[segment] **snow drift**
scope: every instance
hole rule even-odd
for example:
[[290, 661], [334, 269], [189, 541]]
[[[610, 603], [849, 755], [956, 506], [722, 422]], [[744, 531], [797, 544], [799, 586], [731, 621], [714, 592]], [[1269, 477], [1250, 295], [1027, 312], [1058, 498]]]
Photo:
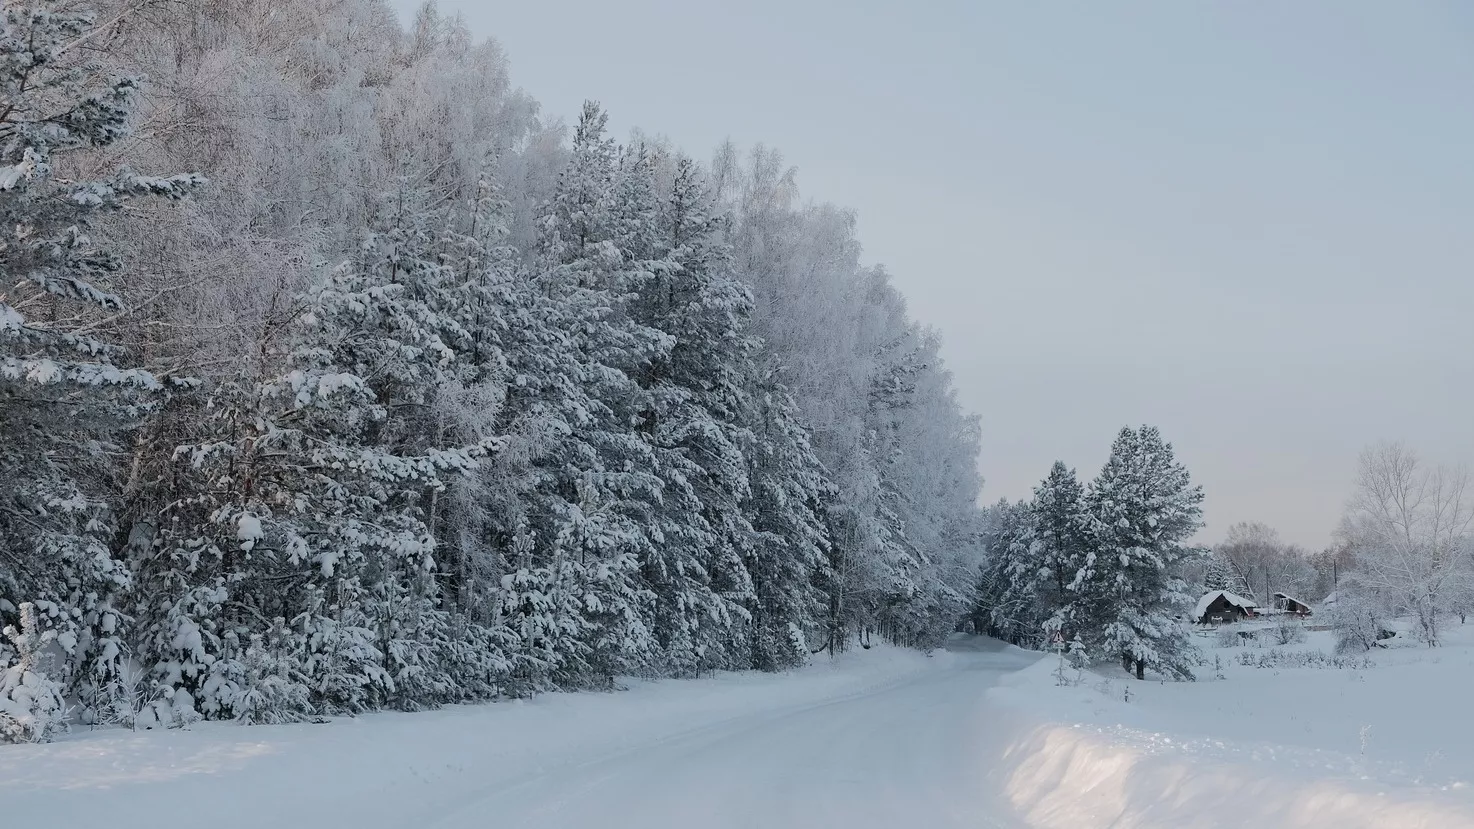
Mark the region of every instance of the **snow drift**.
[[[986, 728], [977, 730], [988, 784], [1024, 825], [1037, 829], [1081, 829], [1086, 826], [1119, 829], [1219, 829], [1226, 826], [1280, 827], [1295, 829], [1474, 829], [1474, 808], [1449, 792], [1386, 785], [1375, 779], [1328, 778], [1284, 765], [1267, 756], [1258, 764], [1222, 760], [1209, 753], [1182, 750], [1173, 737], [1063, 720], [1044, 710], [1044, 684], [1053, 685], [1051, 659], [1009, 677], [985, 694]], [[1122, 704], [1097, 694], [1101, 706]]]

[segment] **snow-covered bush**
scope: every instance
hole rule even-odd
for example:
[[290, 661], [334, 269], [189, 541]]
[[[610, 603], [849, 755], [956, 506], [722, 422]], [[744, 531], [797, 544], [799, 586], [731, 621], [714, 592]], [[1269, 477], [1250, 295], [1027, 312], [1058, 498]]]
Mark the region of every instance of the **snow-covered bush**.
[[1298, 620], [1287, 617], [1281, 617], [1269, 631], [1274, 641], [1279, 645], [1286, 645], [1302, 643], [1307, 640], [1307, 634], [1303, 626]]
[[134, 722], [134, 729], [160, 729], [183, 728], [202, 719], [196, 708], [194, 696], [187, 691], [166, 686], [158, 686], [152, 690], [156, 696], [141, 708]]
[[261, 635], [253, 635], [242, 659], [245, 675], [240, 694], [233, 706], [238, 721], [245, 724], [276, 724], [306, 720], [312, 713], [307, 686], [292, 672], [290, 662], [281, 656], [283, 619], [276, 619], [272, 639], [268, 644]]
[[136, 727], [138, 715], [147, 704], [150, 690], [146, 681], [146, 671], [132, 660], [122, 662], [117, 676], [94, 693], [89, 705], [81, 711], [79, 720], [89, 726], [114, 726], [132, 729]]
[[44, 629], [35, 604], [28, 602], [19, 606], [20, 626], [7, 626], [3, 632], [9, 646], [0, 650], [0, 742], [45, 742], [57, 731], [65, 728], [65, 711], [60, 684], [47, 674], [48, 648], [53, 647], [56, 640], [56, 630]]
[[1062, 643], [1057, 645], [1058, 665], [1055, 672], [1057, 686], [1075, 686], [1080, 684], [1083, 680], [1085, 670], [1088, 666], [1090, 661], [1084, 644], [1078, 637], [1073, 639], [1066, 645]]
[[1245, 641], [1240, 631], [1231, 626], [1224, 626], [1218, 628], [1214, 636], [1215, 644], [1218, 648], [1235, 648], [1241, 646]]
[[1382, 609], [1373, 601], [1363, 596], [1352, 594], [1341, 596], [1330, 613], [1330, 622], [1336, 635], [1337, 651], [1343, 653], [1368, 651], [1389, 633]]
[[1262, 653], [1246, 652], [1239, 654], [1237, 661], [1241, 666], [1270, 669], [1295, 668], [1363, 669], [1375, 667], [1370, 658], [1339, 655], [1329, 655], [1322, 651], [1287, 651], [1274, 648]]

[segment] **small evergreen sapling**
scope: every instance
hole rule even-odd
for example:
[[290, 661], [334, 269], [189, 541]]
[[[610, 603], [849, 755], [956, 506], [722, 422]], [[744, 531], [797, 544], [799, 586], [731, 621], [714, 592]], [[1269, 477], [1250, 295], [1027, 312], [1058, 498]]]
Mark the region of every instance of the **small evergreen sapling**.
[[6, 626], [3, 631], [9, 648], [0, 648], [0, 664], [10, 663], [0, 671], [0, 743], [47, 742], [56, 731], [64, 730], [66, 713], [61, 686], [51, 675], [52, 651], [57, 648], [57, 631], [44, 627], [35, 604], [28, 602], [19, 606], [19, 626]]

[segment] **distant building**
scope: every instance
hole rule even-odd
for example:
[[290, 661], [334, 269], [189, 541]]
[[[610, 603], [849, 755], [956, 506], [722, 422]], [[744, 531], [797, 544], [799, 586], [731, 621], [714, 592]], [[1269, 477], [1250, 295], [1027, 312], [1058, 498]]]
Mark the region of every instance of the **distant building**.
[[1208, 593], [1199, 599], [1194, 612], [1193, 621], [1202, 624], [1219, 624], [1236, 622], [1244, 619], [1253, 618], [1258, 615], [1256, 602], [1225, 590], [1216, 590]]
[[1312, 611], [1309, 605], [1283, 593], [1274, 593], [1274, 608], [1285, 613], [1297, 615], [1302, 617], [1311, 615]]

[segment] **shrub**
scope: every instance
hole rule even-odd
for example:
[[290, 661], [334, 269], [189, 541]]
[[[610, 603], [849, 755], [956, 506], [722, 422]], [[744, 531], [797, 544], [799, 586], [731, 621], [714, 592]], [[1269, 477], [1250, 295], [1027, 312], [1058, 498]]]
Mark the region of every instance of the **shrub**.
[[1341, 653], [1367, 652], [1379, 642], [1387, 629], [1384, 617], [1379, 607], [1364, 597], [1348, 595], [1341, 597], [1330, 612], [1330, 621], [1336, 636], [1337, 651]]
[[62, 700], [60, 687], [48, 670], [48, 651], [55, 646], [56, 630], [44, 629], [35, 605], [27, 601], [19, 606], [20, 627], [7, 626], [3, 632], [10, 646], [0, 651], [0, 743], [45, 742], [56, 732], [65, 728], [66, 712]]
[[1303, 626], [1298, 620], [1282, 616], [1271, 630], [1271, 635], [1274, 641], [1280, 645], [1298, 644], [1307, 640], [1308, 636]]
[[1245, 652], [1240, 654], [1237, 661], [1242, 666], [1268, 669], [1295, 668], [1348, 669], [1355, 670], [1371, 668], [1375, 665], [1369, 658], [1339, 655], [1329, 655], [1322, 651], [1287, 651], [1276, 649], [1271, 649], [1262, 653]]

